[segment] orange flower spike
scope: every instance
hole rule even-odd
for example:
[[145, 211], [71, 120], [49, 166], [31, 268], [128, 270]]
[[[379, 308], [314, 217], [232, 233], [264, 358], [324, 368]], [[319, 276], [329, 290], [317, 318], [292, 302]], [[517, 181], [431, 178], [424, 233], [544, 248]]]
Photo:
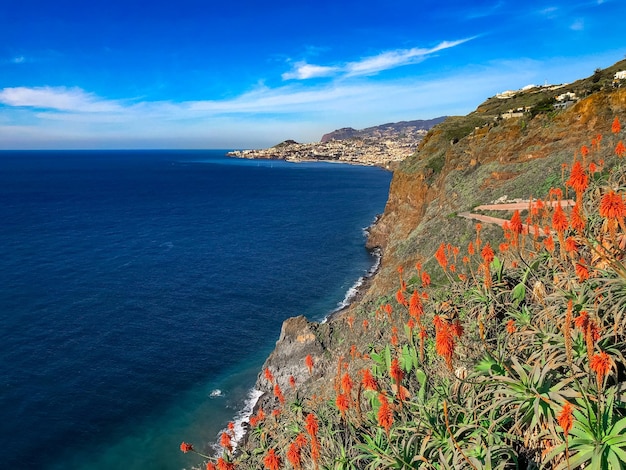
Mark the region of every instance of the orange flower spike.
[[305, 358], [305, 364], [308, 370], [310, 375], [312, 375], [312, 371], [314, 366], [314, 362], [312, 357], [309, 353]]
[[399, 289], [396, 293], [396, 300], [399, 304], [404, 306], [408, 306], [408, 303], [405, 297], [402, 289]]
[[314, 414], [310, 412], [307, 416], [306, 421], [306, 430], [309, 435], [313, 438], [315, 438], [317, 434], [319, 427], [317, 420]]
[[578, 317], [575, 318], [574, 321], [575, 326], [583, 331], [585, 331], [589, 322], [589, 317], [587, 312], [585, 311], [581, 311]]
[[362, 327], [364, 331], [367, 331], [368, 329], [369, 323], [367, 319], [364, 319], [362, 323]]
[[499, 246], [499, 251], [503, 253], [507, 252], [509, 249], [509, 244], [505, 243], [500, 243]]
[[594, 162], [590, 162], [589, 167], [589, 174], [591, 175], [595, 174], [598, 170], [597, 166]]
[[473, 255], [475, 254], [475, 250], [473, 242], [469, 242], [468, 245], [468, 253], [469, 255]]
[[380, 405], [377, 417], [379, 426], [383, 427], [388, 434], [391, 427], [393, 423], [393, 414], [390, 407], [387, 398], [383, 394], [379, 394], [378, 399], [381, 405]]
[[399, 362], [397, 358], [394, 358], [391, 363], [390, 371], [390, 375], [398, 386], [399, 386], [401, 382], [404, 377], [404, 373], [400, 367]]
[[180, 446], [180, 450], [184, 453], [186, 453], [190, 451], [193, 451], [193, 445], [188, 443], [182, 442]]
[[235, 464], [231, 462], [226, 461], [224, 458], [220, 457], [217, 461], [217, 469], [220, 470], [234, 470], [235, 468]]
[[427, 287], [431, 284], [431, 278], [429, 274], [425, 271], [423, 273], [422, 271], [421, 277], [422, 287], [426, 288]]
[[510, 335], [514, 334], [517, 330], [516, 326], [515, 321], [514, 319], [509, 319], [506, 325], [506, 329], [507, 331]]
[[281, 465], [281, 461], [279, 456], [275, 454], [275, 449], [271, 448], [268, 452], [264, 459], [264, 466], [269, 470], [278, 470]]
[[235, 425], [233, 421], [229, 422], [227, 426], [228, 430], [231, 434], [231, 435], [233, 434], [235, 429]]
[[614, 151], [617, 156], [621, 158], [625, 155], [626, 155], [626, 146], [624, 146], [624, 144], [622, 140], [620, 140], [616, 146]]
[[344, 393], [348, 395], [350, 394], [353, 387], [353, 382], [349, 374], [349, 373], [346, 372], [343, 376], [341, 382], [341, 387]]
[[363, 374], [362, 383], [364, 388], [375, 391], [378, 390], [378, 384], [376, 380], [369, 369], [365, 369], [363, 370]]
[[445, 252], [445, 244], [442, 242], [439, 247], [435, 254], [435, 258], [439, 264], [444, 270], [445, 272], [448, 262]]
[[490, 264], [494, 259], [495, 258], [495, 254], [489, 243], [486, 243], [481, 252], [481, 255], [486, 265]]
[[292, 374], [291, 376], [290, 374], [289, 380], [289, 384], [292, 389], [295, 389], [296, 387], [296, 381]]
[[605, 378], [612, 367], [612, 361], [610, 357], [604, 352], [596, 354], [591, 358], [590, 365], [590, 369], [596, 373], [597, 377], [598, 388], [602, 387], [604, 376]]
[[578, 233], [582, 233], [586, 225], [586, 224], [582, 216], [580, 205], [577, 202], [572, 209], [570, 221], [571, 227], [577, 231]]
[[584, 282], [585, 280], [589, 279], [590, 275], [589, 270], [585, 263], [585, 259], [581, 259], [576, 263], [575, 268], [576, 274], [580, 282]]
[[581, 197], [583, 192], [587, 189], [589, 181], [588, 175], [586, 174], [580, 161], [576, 161], [573, 166], [570, 175], [569, 179], [566, 181], [566, 185], [572, 187], [576, 193], [577, 197], [577, 201], [579, 201]]
[[561, 411], [557, 417], [557, 421], [563, 430], [565, 437], [567, 437], [573, 425], [574, 420], [573, 415], [573, 407], [568, 401], [563, 407]]
[[354, 317], [350, 316], [348, 316], [346, 320], [351, 330], [353, 329]]
[[580, 150], [582, 156], [585, 157], [589, 154], [589, 149], [586, 145], [582, 145], [581, 149]]
[[554, 241], [552, 235], [547, 235], [549, 236], [545, 238], [543, 242], [546, 249], [551, 253], [554, 251], [555, 247]]
[[555, 207], [552, 219], [552, 228], [560, 234], [561, 234], [568, 228], [569, 224], [568, 220], [560, 204]]
[[315, 438], [314, 437], [311, 441], [311, 445], [310, 452], [311, 458], [314, 463], [318, 463], [320, 456], [320, 445], [319, 441]]
[[271, 383], [273, 384], [274, 382], [274, 377], [269, 368], [266, 368], [264, 372], [264, 375], [267, 380]]
[[519, 210], [515, 210], [511, 219], [509, 223], [510, 230], [514, 233], [518, 235], [522, 233], [523, 229], [523, 226]]
[[337, 395], [335, 403], [340, 412], [341, 412], [342, 416], [345, 416], [345, 412], [349, 409], [350, 405], [350, 401], [347, 394], [343, 393], [338, 395]]
[[295, 469], [301, 469], [301, 449], [296, 442], [292, 442], [289, 448], [286, 455], [287, 459], [293, 467]]
[[455, 346], [454, 341], [452, 334], [451, 328], [445, 323], [444, 326], [437, 331], [435, 341], [436, 347], [436, 351], [440, 356], [444, 358], [449, 369], [452, 369], [452, 358], [454, 351]]
[[624, 203], [622, 196], [616, 193], [612, 189], [602, 197], [599, 211], [601, 216], [610, 219], [615, 219], [626, 216], [626, 206]]
[[213, 462], [209, 461], [206, 465], [206, 470], [217, 470], [217, 468], [215, 464]]
[[294, 443], [299, 449], [303, 448], [307, 445], [308, 441], [306, 437], [303, 433], [299, 433], [294, 442]]
[[616, 116], [612, 124], [612, 125], [611, 129], [612, 133], [616, 134], [620, 132], [621, 128], [620, 122], [617, 116]]
[[281, 404], [284, 404], [285, 400], [281, 389], [279, 385], [277, 383], [274, 387], [274, 394]]
[[409, 315], [418, 321], [424, 312], [422, 303], [417, 290], [412, 293], [410, 300], [409, 307]]
[[229, 452], [232, 452], [232, 448], [231, 436], [225, 432], [224, 431], [221, 435], [220, 441], [220, 445]]
[[573, 237], [569, 236], [565, 241], [565, 248], [568, 253], [576, 253], [578, 249], [578, 245], [576, 241]]

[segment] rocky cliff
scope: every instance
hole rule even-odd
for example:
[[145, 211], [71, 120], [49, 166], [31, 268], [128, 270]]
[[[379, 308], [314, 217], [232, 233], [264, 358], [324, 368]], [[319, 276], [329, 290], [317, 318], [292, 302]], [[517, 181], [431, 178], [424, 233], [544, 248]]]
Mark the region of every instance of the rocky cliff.
[[[450, 118], [433, 128], [423, 140], [415, 153], [400, 164], [394, 173], [384, 214], [372, 229], [367, 243], [370, 248], [380, 248], [383, 254], [381, 266], [358, 300], [324, 324], [311, 323], [301, 316], [285, 322], [275, 349], [263, 366], [272, 370], [280, 387], [288, 394], [295, 394], [299, 402], [306, 400], [313, 401], [333, 388], [336, 368], [341, 366], [341, 357], [351, 356], [356, 361], [353, 344], [362, 352], [380, 335], [375, 328], [355, 327], [368, 319], [381, 303], [381, 299], [391, 299], [398, 284], [398, 268], [411, 269], [418, 262], [427, 267], [433, 264], [433, 255], [442, 241], [466, 246], [473, 232], [475, 222], [457, 216], [487, 202], [544, 197], [550, 187], [562, 183], [562, 163], [569, 162], [593, 139], [600, 140], [616, 116], [626, 123], [626, 87], [618, 88], [608, 87], [592, 92], [567, 108], [534, 113], [529, 110], [521, 116], [509, 119], [499, 119], [500, 110], [495, 110], [487, 101], [467, 116]], [[267, 392], [258, 405], [269, 412], [277, 399], [262, 372], [256, 386]], [[483, 228], [485, 239], [502, 234], [502, 230], [494, 225]], [[306, 368], [304, 357], [311, 355], [315, 365], [313, 374]], [[616, 65], [626, 69], [626, 62]]]

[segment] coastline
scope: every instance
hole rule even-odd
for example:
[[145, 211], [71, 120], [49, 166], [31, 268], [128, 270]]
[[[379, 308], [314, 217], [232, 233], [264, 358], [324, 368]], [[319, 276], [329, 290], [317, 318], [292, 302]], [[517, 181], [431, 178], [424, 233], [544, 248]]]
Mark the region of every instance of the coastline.
[[[366, 274], [358, 278], [355, 282], [346, 292], [344, 299], [337, 308], [329, 312], [318, 324], [332, 323], [339, 320], [356, 304], [361, 301], [363, 297], [372, 284], [381, 267], [382, 261], [382, 248], [375, 247], [367, 250], [376, 259]], [[262, 408], [264, 403], [271, 394], [257, 387], [258, 379], [248, 393], [248, 397], [241, 408], [235, 415], [233, 419], [235, 426], [235, 437], [232, 442], [234, 454], [241, 443], [245, 443], [248, 435], [250, 418]], [[219, 436], [228, 429], [224, 428], [216, 437], [215, 441], [209, 444], [210, 448], [214, 450], [214, 456], [218, 456], [224, 450], [219, 443]], [[367, 241], [372, 228], [382, 219], [382, 214], [378, 214], [370, 225], [364, 229]], [[262, 374], [263, 367], [258, 373], [259, 378]]]

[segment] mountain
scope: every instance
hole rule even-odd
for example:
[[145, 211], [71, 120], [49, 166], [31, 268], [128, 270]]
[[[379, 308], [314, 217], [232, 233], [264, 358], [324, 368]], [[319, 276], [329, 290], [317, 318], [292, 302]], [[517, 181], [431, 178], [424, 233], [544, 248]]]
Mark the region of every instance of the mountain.
[[343, 140], [355, 138], [379, 138], [383, 137], [394, 138], [401, 134], [414, 133], [417, 131], [427, 131], [435, 125], [445, 120], [447, 116], [443, 116], [428, 120], [422, 120], [404, 121], [393, 123], [389, 123], [358, 130], [349, 127], [339, 129], [323, 135], [320, 142], [325, 143], [334, 140]]

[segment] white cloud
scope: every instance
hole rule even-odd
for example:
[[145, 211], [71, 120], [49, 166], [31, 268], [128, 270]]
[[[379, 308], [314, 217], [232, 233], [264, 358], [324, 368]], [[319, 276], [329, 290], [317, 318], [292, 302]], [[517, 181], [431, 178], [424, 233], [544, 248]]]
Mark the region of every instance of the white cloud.
[[475, 38], [467, 38], [462, 40], [450, 41], [444, 41], [432, 48], [420, 48], [402, 49], [387, 51], [377, 55], [364, 58], [358, 61], [348, 62], [341, 65], [331, 66], [325, 66], [309, 64], [305, 62], [297, 62], [293, 70], [282, 75], [283, 80], [289, 80], [293, 79], [300, 80], [337, 75], [343, 75], [350, 77], [376, 74], [376, 73], [406, 65], [418, 63], [436, 52], [457, 46]]
[[117, 103], [112, 101], [103, 100], [94, 95], [77, 88], [53, 87], [36, 87], [34, 88], [22, 87], [0, 89], [0, 103], [10, 106], [19, 107], [30, 107], [56, 110], [60, 111], [93, 112], [107, 112], [120, 110], [121, 106]]
[[585, 24], [584, 26], [584, 21], [581, 19], [577, 19], [571, 24], [570, 29], [576, 31], [580, 31], [584, 30]]
[[17, 57], [13, 57], [15, 58], [11, 59], [11, 62], [15, 64], [20, 64], [25, 62], [26, 60], [27, 59], [23, 56], [19, 56]]
[[305, 62], [297, 62], [293, 71], [282, 74], [283, 80], [289, 80], [294, 79], [299, 80], [322, 77], [326, 77], [334, 75], [340, 69], [336, 67], [312, 65]]

